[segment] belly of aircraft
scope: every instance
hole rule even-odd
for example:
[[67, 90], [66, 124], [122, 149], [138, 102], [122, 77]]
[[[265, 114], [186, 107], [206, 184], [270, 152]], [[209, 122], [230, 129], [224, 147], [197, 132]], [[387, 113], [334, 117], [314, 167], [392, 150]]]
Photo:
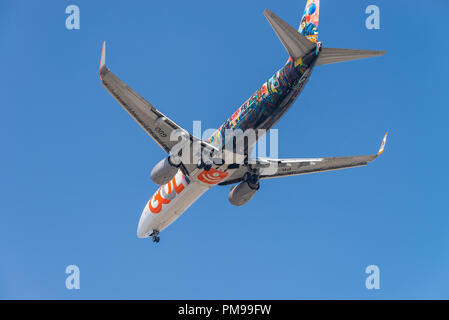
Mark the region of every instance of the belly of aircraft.
[[202, 171], [190, 178], [186, 178], [182, 172], [178, 171], [174, 178], [168, 183], [158, 188], [145, 207], [143, 211], [140, 219], [137, 233], [140, 238], [147, 237], [155, 230], [159, 232], [166, 228], [188, 209], [195, 201], [209, 189], [224, 180], [229, 173], [213, 169], [208, 171]]

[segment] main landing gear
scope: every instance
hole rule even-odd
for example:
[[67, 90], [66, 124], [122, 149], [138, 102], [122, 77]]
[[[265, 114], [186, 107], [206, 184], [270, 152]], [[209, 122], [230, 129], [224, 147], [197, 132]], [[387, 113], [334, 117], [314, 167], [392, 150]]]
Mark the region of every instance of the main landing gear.
[[260, 187], [259, 180], [259, 176], [255, 173], [246, 172], [243, 177], [243, 181], [247, 182], [250, 187], [255, 190], [258, 190]]
[[200, 169], [204, 169], [206, 171], [210, 171], [210, 170], [212, 167], [212, 163], [206, 163], [201, 160], [200, 160], [197, 165], [197, 168]]
[[160, 231], [154, 230], [153, 231], [150, 235], [152, 237], [152, 241], [155, 243], [158, 243], [160, 241], [159, 232]]

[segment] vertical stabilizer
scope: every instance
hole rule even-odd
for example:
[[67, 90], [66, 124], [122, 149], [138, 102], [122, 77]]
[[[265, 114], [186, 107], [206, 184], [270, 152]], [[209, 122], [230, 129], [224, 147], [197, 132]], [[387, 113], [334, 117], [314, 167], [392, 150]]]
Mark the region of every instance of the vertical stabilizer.
[[320, 7], [320, 0], [308, 0], [304, 12], [303, 17], [302, 17], [298, 31], [310, 41], [312, 42], [317, 43], [318, 37], [319, 13]]

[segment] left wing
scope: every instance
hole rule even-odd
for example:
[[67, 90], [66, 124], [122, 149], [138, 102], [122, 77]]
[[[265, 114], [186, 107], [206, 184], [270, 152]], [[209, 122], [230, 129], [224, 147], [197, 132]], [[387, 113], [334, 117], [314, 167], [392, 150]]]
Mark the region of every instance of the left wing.
[[[183, 139], [186, 143], [189, 143], [190, 156], [193, 156], [193, 152], [197, 150], [216, 151], [215, 147], [200, 139], [196, 138], [157, 109], [153, 105], [138, 94], [108, 69], [105, 63], [105, 43], [103, 43], [99, 72], [103, 85], [109, 92], [131, 116], [165, 152], [170, 153], [178, 154], [180, 144], [179, 138]], [[183, 164], [185, 171], [190, 172], [197, 164], [187, 164]], [[194, 143], [199, 144], [202, 148], [193, 148]]]
[[382, 144], [377, 154], [371, 155], [338, 157], [316, 158], [286, 159], [256, 159], [256, 164], [251, 165], [252, 168], [259, 169], [260, 173], [260, 179], [267, 179], [281, 177], [291, 176], [329, 171], [364, 166], [375, 159], [381, 154], [383, 153], [388, 132], [384, 137]]
[[171, 141], [170, 136], [173, 130], [183, 130], [188, 138], [189, 133], [182, 128], [173, 121], [156, 109], [153, 105], [138, 94], [131, 88], [123, 82], [106, 67], [105, 60], [105, 43], [103, 43], [99, 74], [103, 85], [109, 92], [131, 116], [165, 152], [169, 153], [172, 148], [178, 141]]

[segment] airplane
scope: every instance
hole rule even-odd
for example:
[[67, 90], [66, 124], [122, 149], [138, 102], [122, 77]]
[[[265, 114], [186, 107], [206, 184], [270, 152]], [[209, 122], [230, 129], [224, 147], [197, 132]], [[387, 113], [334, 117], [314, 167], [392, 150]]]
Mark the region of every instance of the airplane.
[[[261, 180], [321, 172], [363, 166], [377, 158], [384, 150], [388, 131], [384, 136], [381, 146], [377, 154], [356, 156], [288, 159], [251, 158], [255, 143], [263, 134], [257, 135], [255, 140], [246, 140], [242, 147], [227, 148], [229, 140], [226, 136], [230, 130], [239, 130], [244, 133], [253, 130], [269, 130], [275, 125], [295, 101], [303, 89], [315, 67], [330, 64], [384, 55], [386, 51], [344, 49], [323, 47], [318, 38], [320, 0], [308, 0], [298, 30], [292, 27], [267, 8], [263, 13], [289, 55], [287, 63], [267, 81], [217, 130], [206, 141], [196, 137], [182, 128], [129, 87], [108, 69], [105, 64], [106, 42], [103, 43], [99, 71], [101, 83], [118, 102], [165, 152], [169, 155], [156, 164], [151, 172], [151, 179], [160, 186], [145, 206], [138, 223], [137, 238], [150, 238], [157, 244], [160, 240], [160, 233], [178, 218], [209, 189], [217, 185], [234, 185], [229, 192], [228, 199], [234, 206], [242, 206], [249, 202], [259, 189]], [[237, 134], [232, 143], [241, 142], [246, 137]], [[233, 161], [226, 161], [225, 157], [230, 155]], [[175, 132], [178, 139], [172, 138]], [[275, 169], [266, 171], [266, 167]]]

